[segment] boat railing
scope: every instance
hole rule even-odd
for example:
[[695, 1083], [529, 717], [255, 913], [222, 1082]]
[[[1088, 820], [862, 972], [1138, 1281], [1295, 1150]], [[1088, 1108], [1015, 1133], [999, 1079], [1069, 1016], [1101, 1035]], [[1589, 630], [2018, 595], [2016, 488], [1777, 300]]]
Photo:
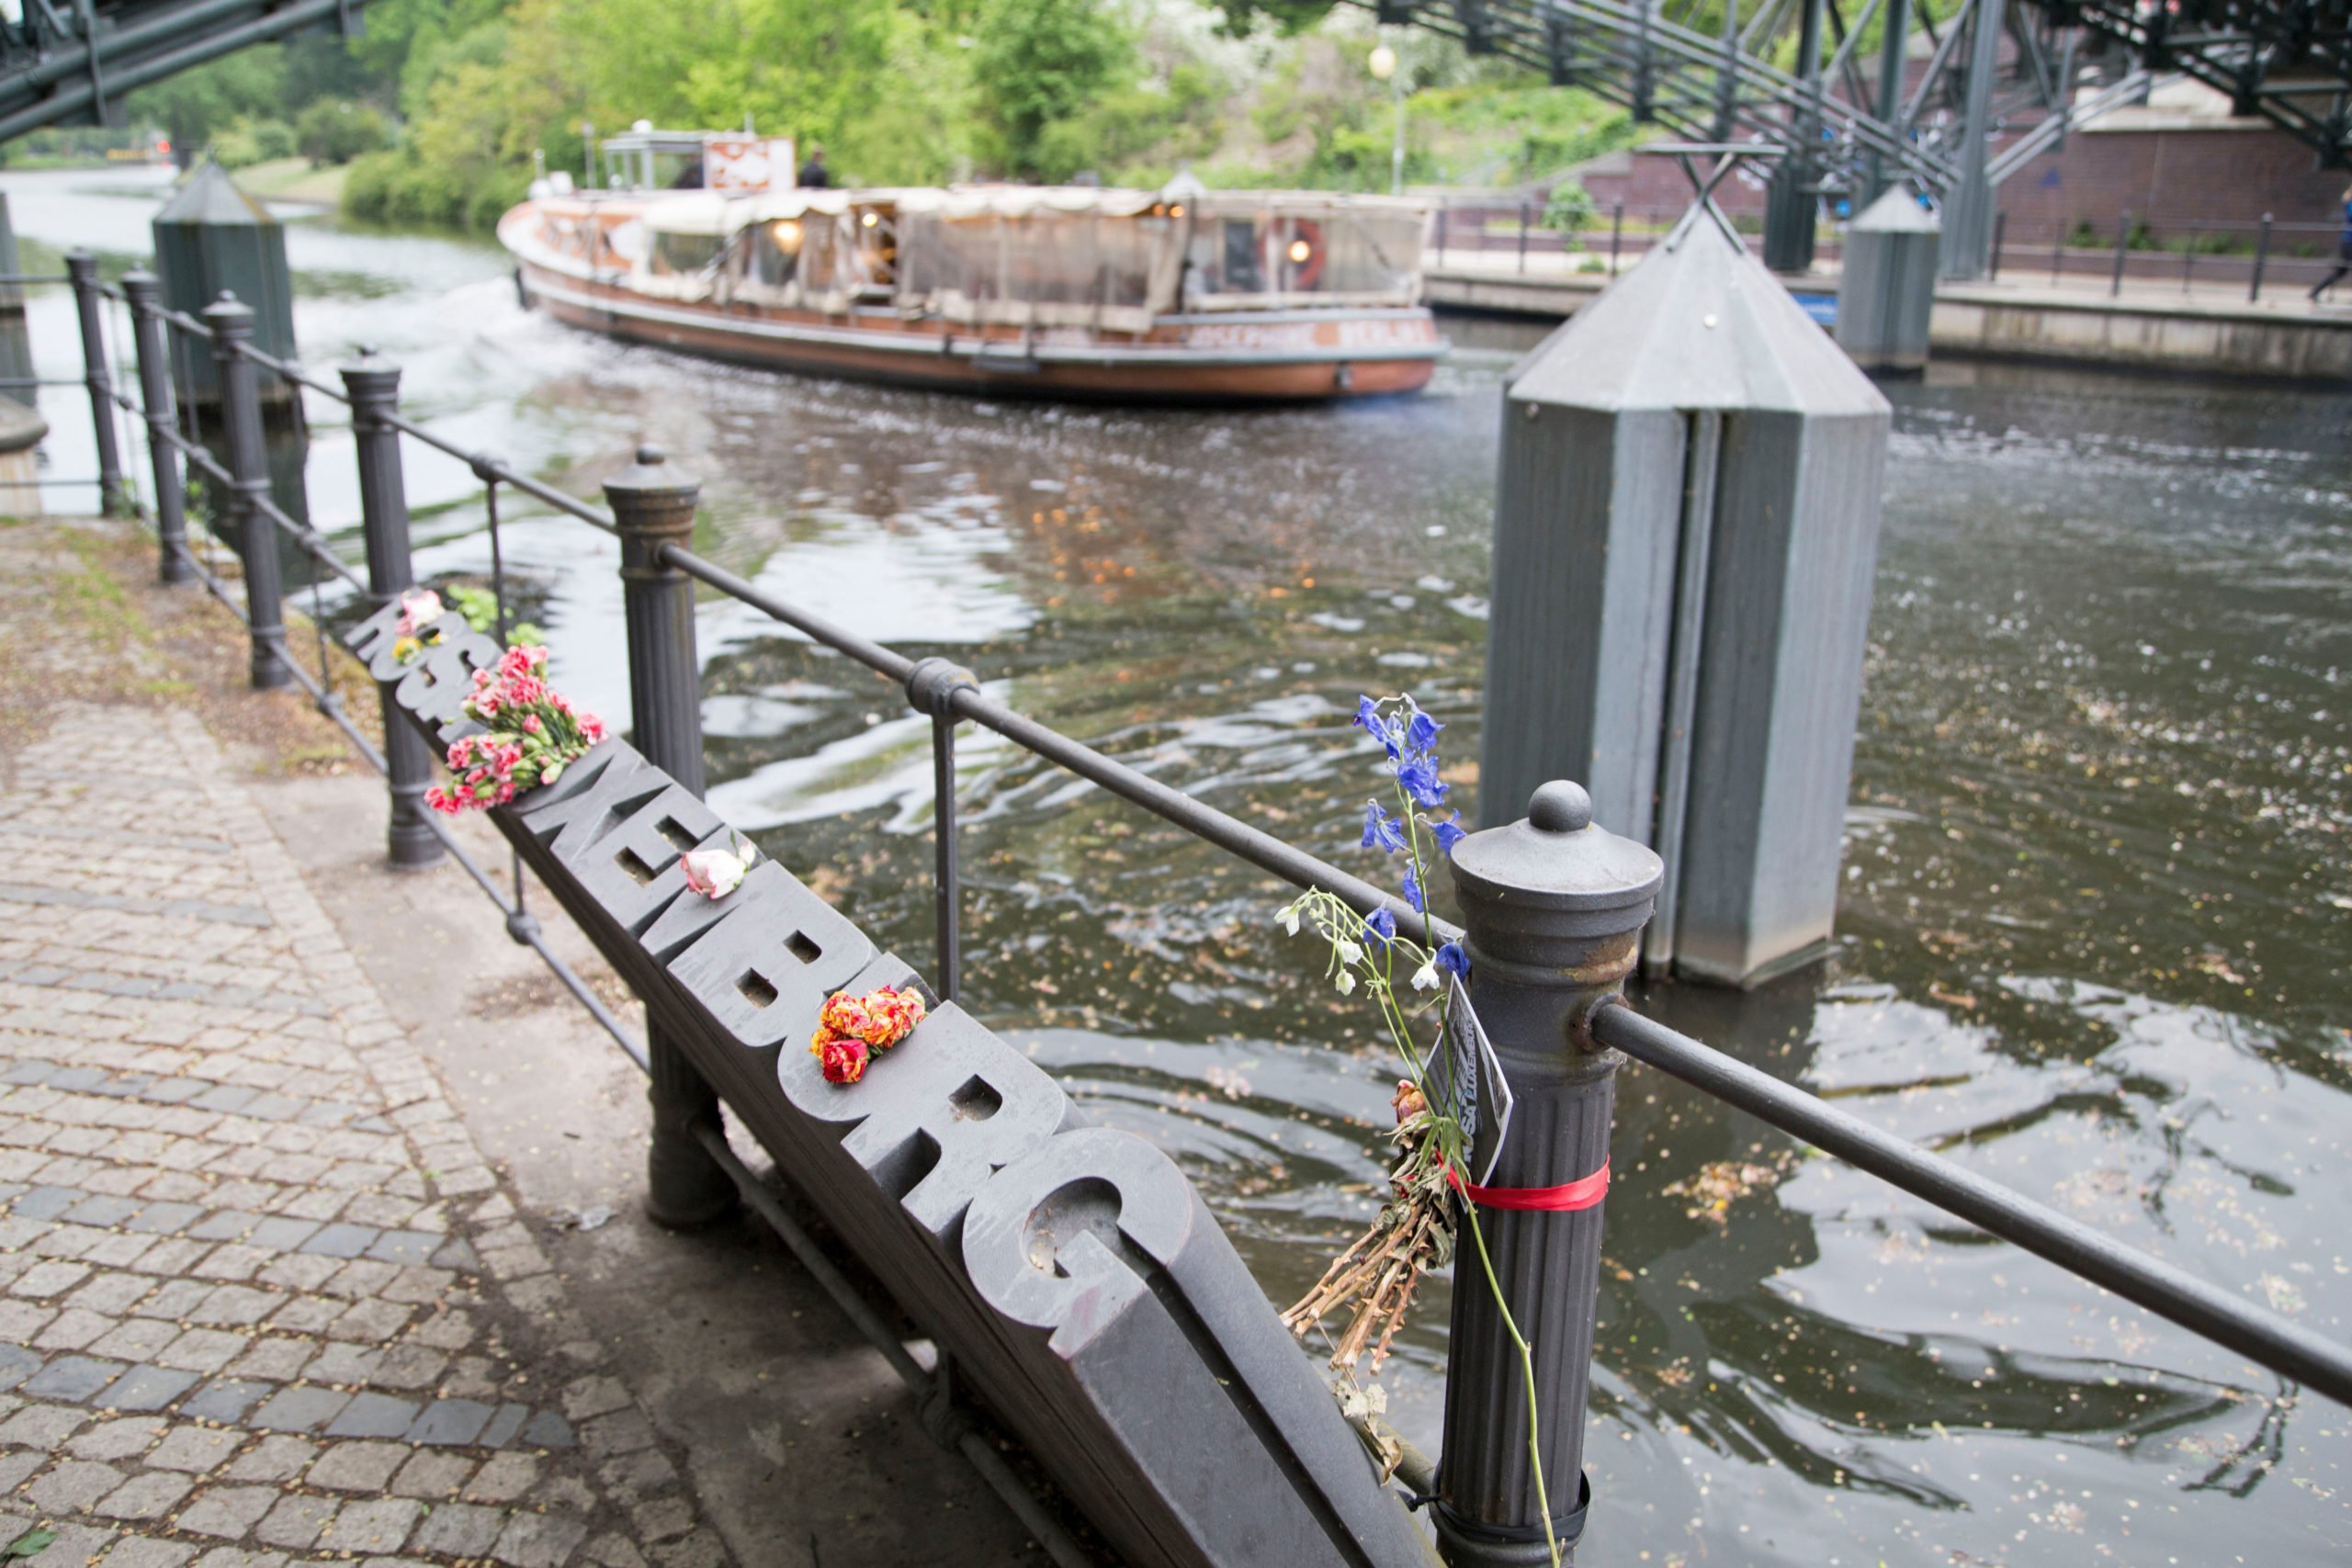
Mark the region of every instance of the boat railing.
[[[956, 782], [957, 726], [968, 721], [1294, 888], [1325, 890], [1363, 915], [1385, 910], [1403, 937], [1430, 947], [1464, 934], [1348, 871], [997, 700], [978, 674], [938, 657], [916, 659], [789, 601], [689, 548], [676, 519], [692, 515], [697, 489], [643, 449], [637, 472], [666, 473], [662, 523], [637, 489], [608, 483], [604, 506], [586, 502], [399, 412], [399, 367], [372, 354], [339, 367], [337, 383], [253, 344], [251, 311], [225, 296], [197, 318], [162, 307], [156, 279], [138, 273], [111, 287], [79, 259], [73, 273], [94, 324], [101, 299], [128, 309], [137, 354], [137, 394], [114, 389], [100, 333], [89, 325], [83, 339], [107, 464], [117, 410], [147, 433], [153, 484], [141, 498], [110, 468], [101, 483], [109, 511], [134, 511], [155, 528], [164, 581], [198, 581], [248, 626], [254, 686], [298, 685], [390, 784], [391, 859], [411, 865], [450, 854], [620, 1049], [643, 1068], [650, 1051], [550, 945], [528, 908], [520, 852], [503, 884], [421, 802], [435, 761], [414, 731], [388, 723], [381, 747], [345, 710], [325, 624], [338, 613], [389, 605], [413, 586], [401, 445], [408, 440], [464, 462], [483, 486], [499, 641], [505, 641], [508, 600], [500, 496], [514, 493], [622, 541], [625, 575], [668, 581], [689, 613], [657, 637], [629, 622], [634, 733], [658, 730], [700, 752], [699, 672], [690, 616], [694, 583], [747, 607], [867, 669], [929, 720], [933, 781], [933, 987], [944, 1000], [959, 995], [963, 964]], [[2352, 1406], [2352, 1350], [2222, 1285], [2109, 1236], [2036, 1199], [1840, 1110], [1816, 1095], [1640, 1014], [1621, 995], [1635, 937], [1650, 908], [1636, 899], [1617, 926], [1543, 939], [1500, 965], [1521, 993], [1539, 992], [1588, 1077], [1604, 1085], [1620, 1052], [2237, 1354], [2284, 1381]], [[348, 411], [356, 449], [366, 569], [342, 562], [329, 538], [269, 502], [256, 372], [265, 372]], [[1590, 1210], [1511, 1288], [1546, 1296], [1589, 1359], [1598, 1298], [1599, 1213]], [[1490, 1465], [1526, 1448], [1526, 1396], [1511, 1386], [1471, 1391], [1488, 1419], [1450, 1431], [1446, 1466]], [[762, 1213], [919, 1393], [926, 1385], [891, 1331], [773, 1200], [753, 1200]], [[220, 449], [199, 439], [173, 400], [173, 336], [212, 356], [220, 372]], [[297, 653], [286, 624], [276, 538], [283, 533], [313, 565], [307, 589], [316, 654]], [[972, 1459], [1061, 1562], [1080, 1559], [986, 1443]], [[1573, 785], [1538, 792], [1533, 829], [1581, 832]], [[204, 489], [230, 559], [187, 528], [190, 488]], [[1552, 1410], [1589, 1370], [1554, 1359], [1534, 1407]], [[1466, 888], [1476, 999], [1479, 918]], [[1553, 1215], [1490, 1218], [1488, 1238], [1509, 1219], [1542, 1226]], [[758, 1183], [737, 1163], [728, 1169], [747, 1192]], [[1459, 1316], [1449, 1366], [1464, 1365]], [[1408, 1483], [1430, 1491], [1429, 1473], [1407, 1469]], [[1607, 1098], [1597, 1134], [1605, 1168]], [[1525, 1529], [1525, 1518], [1486, 1522]]]

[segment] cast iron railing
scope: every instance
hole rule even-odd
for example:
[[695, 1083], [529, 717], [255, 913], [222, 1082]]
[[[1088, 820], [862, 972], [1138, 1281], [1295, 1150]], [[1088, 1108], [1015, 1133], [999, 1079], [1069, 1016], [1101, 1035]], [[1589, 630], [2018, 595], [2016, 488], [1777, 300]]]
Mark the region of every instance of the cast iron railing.
[[[255, 687], [298, 684], [390, 784], [390, 853], [395, 866], [422, 866], [448, 852], [503, 912], [511, 937], [530, 946], [663, 1094], [660, 1041], [639, 1041], [551, 947], [526, 906], [519, 854], [508, 892], [420, 802], [434, 761], [415, 730], [389, 715], [380, 749], [351, 719], [334, 693], [320, 580], [331, 574], [378, 607], [413, 586], [399, 446], [404, 437], [461, 459], [483, 481], [501, 634], [507, 602], [497, 495], [505, 485], [623, 542], [624, 574], [675, 579], [683, 621], [656, 637], [630, 616], [634, 730], [647, 753], [689, 746], [698, 784], [701, 739], [689, 578], [758, 611], [902, 687], [910, 706], [933, 721], [936, 990], [949, 999], [959, 990], [959, 905], [955, 786], [956, 724], [968, 720], [1296, 887], [1330, 890], [1363, 914], [1385, 908], [1407, 937], [1431, 944], [1464, 934], [1371, 884], [986, 696], [972, 674], [943, 658], [912, 659], [780, 599], [684, 547], [696, 494], [690, 479], [655, 491], [608, 484], [609, 511], [582, 502], [407, 419], [397, 412], [398, 368], [370, 355], [342, 367], [340, 389], [253, 345], [251, 311], [225, 296], [198, 319], [163, 308], [154, 278], [137, 273], [110, 287], [77, 264], [74, 281], [87, 301], [118, 301], [132, 314], [141, 397], [113, 390], [98, 333], [85, 333], [104, 425], [117, 408], [143, 421], [150, 441], [161, 576], [167, 582], [197, 578], [248, 626]], [[1586, 927], [1527, 962], [1497, 962], [1521, 993], [1540, 991], [1576, 1044], [1588, 1088], [1599, 1085], [1603, 1158], [1615, 1052], [1645, 1063], [2294, 1382], [2352, 1405], [2352, 1350], [1634, 1012], [1619, 993], [1648, 903], [1638, 904], [1628, 929]], [[264, 371], [351, 409], [369, 568], [365, 578], [339, 559], [324, 537], [269, 500], [256, 375]], [[923, 1400], [927, 1414], [950, 1407], [947, 1375], [927, 1376], [888, 1326], [709, 1126], [665, 1131], [656, 1116], [656, 1187], [665, 1134], [699, 1145]], [[1524, 1406], [1512, 1390], [1471, 1390], [1478, 1424], [1458, 1427], [1450, 1375], [1446, 1458], [1465, 1472], [1524, 1451]], [[220, 370], [225, 461], [183, 426], [173, 400], [169, 333], [205, 346]], [[933, 1428], [962, 1449], [1059, 1562], [1084, 1561], [985, 1440], [953, 1421]], [[182, 463], [218, 490], [221, 525], [243, 564], [245, 602], [187, 540]], [[288, 647], [275, 538], [284, 533], [312, 563], [310, 614], [318, 630], [315, 671]], [[1515, 1290], [1581, 1279], [1587, 1298], [1568, 1304], [1589, 1355], [1600, 1240], [1597, 1216], [1579, 1230], [1578, 1256], [1537, 1252], [1559, 1269], [1523, 1276]], [[1487, 1499], [1488, 1516], [1460, 1522], [1476, 1499], [1454, 1498], [1455, 1530], [1528, 1529], [1525, 1498]], [[1547, 785], [1532, 826], [1580, 831], [1574, 786]], [[1483, 1292], [1457, 1292], [1452, 1362], [1460, 1365], [1466, 1312], [1475, 1318]], [[1544, 1226], [1553, 1215], [1494, 1215], [1488, 1245], [1511, 1247], [1511, 1224]], [[1554, 1369], [1546, 1397], [1584, 1387], [1582, 1365]], [[1560, 1436], [1575, 1470], [1581, 1456], [1581, 1419]], [[1457, 1561], [1488, 1561], [1458, 1533], [1447, 1538]], [[647, 692], [683, 693], [670, 711], [647, 711]], [[132, 505], [116, 471], [105, 493]], [[1432, 1486], [1421, 1470], [1405, 1476], [1417, 1492]], [[1543, 1303], [1513, 1300], [1524, 1321]], [[662, 461], [645, 449], [637, 473]]]

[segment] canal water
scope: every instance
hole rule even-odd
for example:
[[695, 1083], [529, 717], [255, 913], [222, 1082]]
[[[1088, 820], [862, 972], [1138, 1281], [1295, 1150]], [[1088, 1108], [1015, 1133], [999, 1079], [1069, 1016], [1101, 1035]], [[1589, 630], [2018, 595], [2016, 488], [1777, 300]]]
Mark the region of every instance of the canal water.
[[[2352, 1136], [2352, 396], [1951, 364], [1900, 389], [1835, 957], [1748, 997], [1669, 987], [1644, 999], [1670, 1022], [2337, 1339], [2352, 1334], [2352, 1251], [2342, 1219]], [[412, 413], [585, 495], [648, 440], [707, 483], [700, 548], [768, 589], [905, 649], [969, 663], [993, 695], [1367, 875], [1356, 818], [1379, 781], [1350, 716], [1357, 693], [1409, 690], [1443, 719], [1455, 799], [1474, 804], [1499, 380], [1533, 333], [1471, 321], [1427, 396], [1341, 408], [1148, 412], [989, 402], [735, 370], [578, 335], [519, 310], [501, 254], [474, 242], [355, 231], [312, 217], [290, 231], [304, 356], [320, 365], [369, 344], [403, 363]], [[2287, 1564], [2352, 1559], [2352, 1416], [1638, 1066], [1623, 1075], [1592, 1420], [1590, 1564]], [[985, 735], [963, 743], [968, 1004], [1063, 1078], [1101, 1119], [1160, 1142], [1199, 1182], [1272, 1298], [1287, 1303], [1375, 1205], [1393, 1064], [1308, 945], [1273, 926], [1280, 888]], [[928, 731], [888, 686], [729, 602], [701, 611], [713, 802], [888, 944], [930, 955]], [[506, 496], [504, 552], [566, 687], [605, 714], [627, 714], [614, 548], [600, 535]], [[148, 253], [149, 177], [13, 175], [3, 181], [31, 247], [89, 243], [116, 272]], [[421, 571], [436, 581], [485, 571], [484, 505], [464, 466], [411, 448]], [[1382, 1378], [1401, 1427], [1436, 1447], [1448, 1290], [1433, 1281]], [[312, 403], [310, 507], [356, 558], [349, 435], [331, 404]], [[31, 308], [43, 367], [75, 369], [65, 304], [52, 290]], [[86, 402], [50, 392], [59, 474], [86, 457]]]

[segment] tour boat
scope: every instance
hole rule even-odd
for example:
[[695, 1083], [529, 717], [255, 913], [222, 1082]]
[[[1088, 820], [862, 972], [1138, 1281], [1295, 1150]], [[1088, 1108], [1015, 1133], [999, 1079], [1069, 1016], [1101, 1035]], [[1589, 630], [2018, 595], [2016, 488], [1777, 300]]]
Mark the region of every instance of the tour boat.
[[1306, 192], [1210, 191], [1187, 176], [1159, 191], [1070, 186], [836, 189], [793, 186], [790, 140], [640, 130], [607, 141], [607, 188], [576, 192], [562, 175], [542, 180], [498, 225], [524, 300], [574, 326], [745, 364], [980, 392], [1136, 400], [1295, 400], [1414, 391], [1425, 386], [1445, 347], [1419, 295], [1427, 207], [1410, 199]]

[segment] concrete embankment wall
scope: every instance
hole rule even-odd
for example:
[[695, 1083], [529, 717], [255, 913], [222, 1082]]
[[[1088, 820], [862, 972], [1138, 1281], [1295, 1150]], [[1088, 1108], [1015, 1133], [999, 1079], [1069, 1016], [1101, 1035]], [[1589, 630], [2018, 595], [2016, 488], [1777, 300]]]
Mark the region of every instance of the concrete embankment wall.
[[[2278, 308], [2196, 300], [2174, 301], [2019, 291], [1998, 286], [1956, 285], [1939, 289], [1932, 319], [1931, 344], [1934, 353], [2188, 373], [2335, 381], [2352, 380], [2352, 315], [2315, 316], [2296, 303]], [[1427, 275], [1427, 300], [1439, 308], [1564, 320], [1609, 281], [1597, 274], [1543, 277], [1444, 268]], [[1794, 292], [1835, 294], [1838, 281], [1834, 276], [1800, 280]]]

